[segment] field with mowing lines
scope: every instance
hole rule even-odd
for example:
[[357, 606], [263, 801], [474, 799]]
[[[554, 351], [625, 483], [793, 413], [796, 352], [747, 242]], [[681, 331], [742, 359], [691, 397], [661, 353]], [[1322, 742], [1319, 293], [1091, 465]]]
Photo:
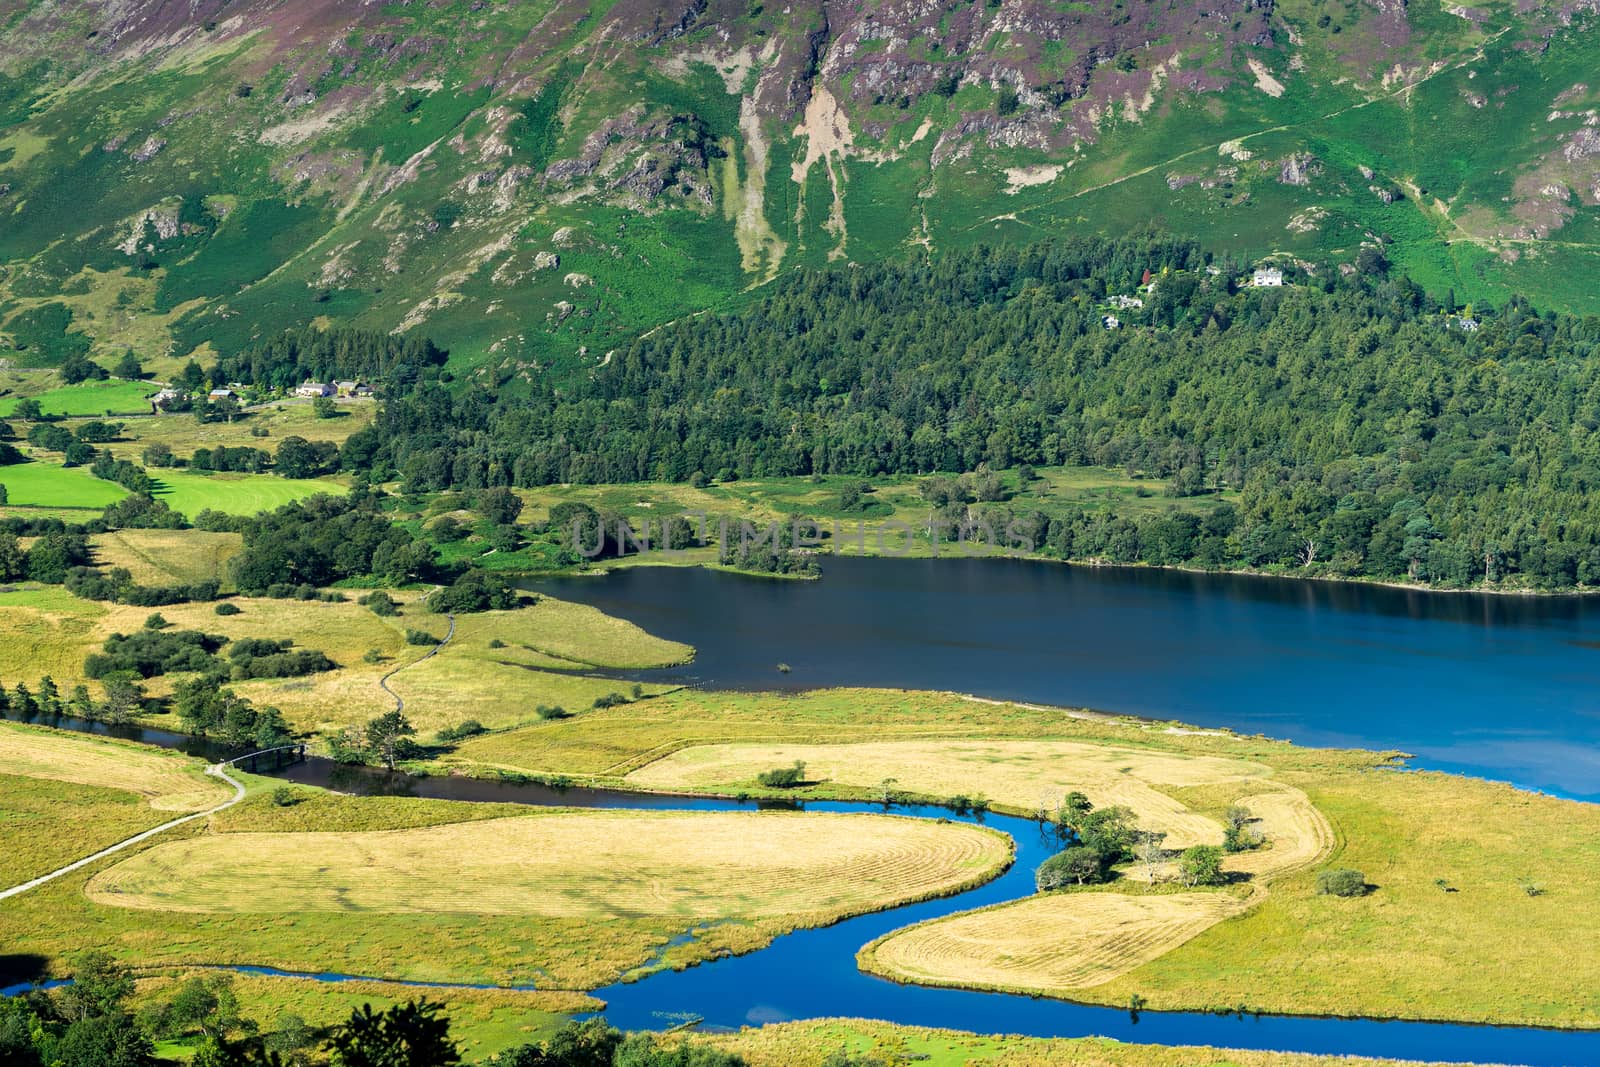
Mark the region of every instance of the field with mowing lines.
[[1006, 838], [977, 828], [879, 816], [778, 813], [583, 812], [491, 820], [462, 825], [369, 833], [224, 834], [162, 843], [99, 874], [86, 888], [91, 901], [120, 907], [205, 914], [308, 913], [516, 915], [601, 920], [620, 914], [688, 919], [802, 917], [816, 921], [948, 892], [995, 872], [1009, 854]]
[[1119, 805], [1132, 809], [1142, 827], [1167, 834], [1167, 848], [1220, 841], [1221, 826], [1157, 790], [1161, 787], [1241, 782], [1271, 774], [1266, 766], [1241, 760], [1186, 756], [1104, 745], [1033, 741], [897, 741], [831, 745], [718, 745], [681, 749], [629, 774], [628, 784], [658, 790], [720, 790], [755, 787], [760, 772], [803, 760], [807, 779], [869, 789], [892, 777], [897, 788], [932, 796], [981, 795], [1012, 810], [1032, 812], [1041, 805], [1052, 811], [1067, 792], [1080, 789], [1099, 807]]
[[[0, 890], [19, 884], [173, 818], [171, 813], [154, 810], [145, 797], [123, 790], [0, 773]], [[0, 738], [0, 745], [9, 742], [9, 735]]]
[[219, 781], [205, 776], [200, 761], [155, 749], [0, 721], [0, 773], [123, 790], [144, 798], [153, 810], [168, 812], [198, 811], [222, 803], [233, 791]]
[[[35, 394], [31, 398], [38, 401], [42, 414], [67, 417], [97, 417], [146, 414], [151, 409], [148, 399], [159, 387], [151, 383], [110, 380], [68, 385]], [[12, 415], [21, 396], [0, 397], [0, 417]]]
[[694, 1041], [707, 1041], [744, 1057], [751, 1067], [822, 1067], [828, 1056], [841, 1048], [854, 1057], [892, 1064], [915, 1063], [925, 1067], [1217, 1067], [1401, 1067], [1400, 1061], [1196, 1047], [1131, 1044], [1106, 1038], [1044, 1039], [1005, 1035], [982, 1035], [854, 1019], [786, 1022], [729, 1033], [694, 1033]]
[[[127, 490], [115, 483], [96, 478], [84, 467], [66, 468], [58, 464], [35, 461], [0, 467], [0, 483], [6, 486], [9, 505], [57, 508], [81, 508], [98, 510], [127, 496]], [[80, 522], [97, 516], [90, 512], [77, 517]]]
[[[204, 868], [185, 872], [221, 893], [211, 902], [198, 891], [143, 882], [137, 888], [155, 903], [175, 889], [196, 912], [98, 903], [104, 885], [153, 863], [139, 852], [124, 869], [114, 860], [59, 879], [0, 908], [0, 939], [10, 952], [43, 955], [57, 972], [91, 927], [104, 950], [147, 968], [245, 962], [293, 970], [329, 970], [395, 979], [591, 989], [643, 968], [680, 966], [722, 954], [752, 951], [793, 929], [987, 880], [1010, 858], [1007, 840], [981, 828], [879, 816], [740, 813], [531, 812], [525, 807], [397, 798], [354, 798], [299, 786], [293, 807], [278, 807], [267, 788], [205, 824], [180, 827], [149, 847], [158, 863], [169, 845], [206, 841]], [[329, 892], [330, 878], [353, 870], [346, 852], [325, 856], [262, 845], [263, 841], [357, 842], [376, 865], [359, 876], [373, 911], [349, 911]], [[281, 888], [301, 893], [314, 907], [299, 910], [247, 898], [274, 894]], [[331, 870], [320, 878], [309, 866], [326, 859]], [[438, 844], [432, 855], [416, 855], [431, 838]], [[545, 845], [577, 850], [569, 854], [545, 853]], [[262, 869], [273, 858], [289, 865]], [[419, 901], [442, 910], [418, 911]]]
[[155, 497], [165, 501], [172, 509], [192, 518], [203, 510], [209, 509], [233, 515], [251, 515], [318, 494], [341, 496], [348, 492], [347, 486], [331, 479], [287, 479], [268, 474], [202, 473], [174, 470], [151, 470], [151, 475], [156, 481]]
[[1057, 892], [993, 908], [959, 914], [897, 931], [863, 948], [857, 958], [863, 970], [893, 979], [941, 986], [1061, 994], [1102, 984], [1166, 953], [1211, 926], [1239, 913], [1248, 903], [1230, 894], [1215, 892], [1131, 896], [1113, 892]]
[[193, 530], [112, 530], [91, 538], [97, 565], [107, 568], [126, 568], [135, 583], [152, 586], [190, 584], [206, 580], [215, 580], [226, 583], [226, 562], [242, 549], [242, 539], [239, 534]]

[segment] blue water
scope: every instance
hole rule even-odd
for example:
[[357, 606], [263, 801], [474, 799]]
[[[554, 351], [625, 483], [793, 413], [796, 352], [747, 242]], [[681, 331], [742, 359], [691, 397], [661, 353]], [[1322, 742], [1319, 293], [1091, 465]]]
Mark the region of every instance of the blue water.
[[698, 649], [694, 664], [646, 676], [737, 689], [789, 689], [849, 685], [925, 688], [1134, 714], [1264, 734], [1312, 745], [1396, 749], [1415, 755], [1414, 765], [1471, 774], [1583, 799], [1600, 800], [1600, 597], [1532, 597], [1425, 593], [1360, 585], [1124, 568], [1088, 568], [1021, 560], [828, 558], [820, 582], [780, 581], [691, 568], [639, 568], [539, 583], [534, 588], [594, 605]]
[[[841, 684], [923, 687], [1156, 716], [1321, 744], [1403, 749], [1422, 765], [1493, 777], [1590, 800], [1600, 799], [1600, 600], [1421, 594], [1374, 588], [1119, 569], [1083, 569], [1017, 561], [904, 561], [829, 559], [821, 582], [776, 582], [700, 570], [645, 569], [541, 585], [557, 595], [590, 603], [699, 649], [689, 668], [640, 674], [731, 688], [800, 688]], [[1600, 1063], [1600, 1033], [1391, 1021], [1124, 1011], [1027, 997], [899, 985], [859, 973], [853, 959], [861, 945], [910, 923], [1032, 894], [1032, 871], [1058, 844], [1028, 820], [989, 815], [981, 820], [1015, 837], [1018, 861], [998, 879], [965, 893], [790, 934], [757, 952], [597, 990], [610, 1020], [624, 1028], [665, 1028], [689, 1019], [730, 1027], [794, 1018], [853, 1016], [975, 1031], [1054, 1036], [1098, 1035], [1133, 1041], [1457, 1061], [1559, 1065]], [[530, 784], [392, 775], [315, 760], [280, 771], [283, 777], [352, 792], [562, 805], [712, 811], [751, 807], [732, 801], [556, 789]], [[976, 821], [941, 809], [898, 807], [898, 813]], [[812, 801], [812, 811], [878, 810], [869, 805]], [[143, 739], [176, 746], [187, 739], [153, 733]], [[353, 975], [286, 976], [339, 982]]]

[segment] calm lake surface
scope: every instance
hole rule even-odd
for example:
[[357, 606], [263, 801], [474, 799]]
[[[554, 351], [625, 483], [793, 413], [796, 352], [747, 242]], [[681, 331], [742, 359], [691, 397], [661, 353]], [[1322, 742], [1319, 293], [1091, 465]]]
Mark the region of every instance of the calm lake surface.
[[685, 668], [639, 674], [721, 688], [794, 689], [846, 685], [926, 688], [1135, 714], [1286, 738], [1305, 744], [1403, 750], [1415, 755], [1414, 765], [1476, 775], [1600, 802], [1600, 598], [1427, 593], [1349, 584], [993, 559], [906, 560], [826, 557], [821, 581], [780, 581], [692, 568], [646, 567], [540, 582], [530, 587], [630, 619], [653, 633], [695, 645], [698, 658]]

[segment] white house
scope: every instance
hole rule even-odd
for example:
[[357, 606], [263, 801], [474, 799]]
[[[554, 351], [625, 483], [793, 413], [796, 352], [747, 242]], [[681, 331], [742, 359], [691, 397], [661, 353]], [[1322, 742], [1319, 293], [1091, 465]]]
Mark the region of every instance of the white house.
[[308, 380], [295, 388], [294, 396], [305, 398], [316, 398], [332, 396], [334, 392], [333, 387], [326, 383], [314, 382]]
[[1114, 330], [1120, 328], [1121, 324], [1119, 319], [1113, 315], [1106, 315], [1102, 317], [1102, 325], [1105, 330]]
[[1119, 294], [1110, 297], [1108, 302], [1114, 307], [1120, 309], [1136, 309], [1145, 307], [1143, 299], [1135, 296]]
[[1281, 287], [1284, 283], [1282, 271], [1275, 267], [1262, 267], [1255, 270], [1253, 276], [1252, 285], [1256, 287]]

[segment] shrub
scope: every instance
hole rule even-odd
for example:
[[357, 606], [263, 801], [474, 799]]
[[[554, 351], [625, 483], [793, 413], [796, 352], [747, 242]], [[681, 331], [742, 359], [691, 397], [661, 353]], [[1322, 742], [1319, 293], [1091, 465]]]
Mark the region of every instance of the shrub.
[[761, 785], [771, 788], [792, 788], [803, 784], [805, 763], [797, 759], [792, 766], [772, 769], [759, 774], [757, 780]]
[[1227, 877], [1221, 866], [1223, 851], [1216, 845], [1196, 845], [1184, 850], [1179, 861], [1179, 877], [1184, 884], [1190, 886], [1212, 886], [1225, 884]]
[[414, 629], [406, 629], [406, 637], [407, 644], [421, 646], [435, 646], [439, 645], [439, 639], [427, 632]]
[[1369, 892], [1369, 887], [1362, 872], [1352, 869], [1334, 868], [1320, 871], [1316, 878], [1316, 892], [1320, 895], [1331, 895], [1345, 898], [1362, 896]]
[[368, 607], [375, 615], [387, 617], [399, 615], [398, 603], [384, 590], [377, 590], [360, 598], [359, 603]]
[[453, 727], [448, 727], [439, 731], [437, 737], [442, 742], [448, 743], [465, 739], [485, 733], [487, 729], [478, 720], [469, 719]]
[[282, 807], [291, 807], [298, 803], [300, 799], [292, 789], [286, 786], [280, 786], [275, 788], [272, 794], [272, 799], [275, 806]]
[[569, 717], [569, 713], [560, 705], [550, 706], [540, 704], [536, 707], [536, 714], [539, 719], [544, 721], [563, 719]]
[[241, 614], [242, 610], [237, 605], [230, 602], [223, 602], [216, 605], [214, 611], [217, 616], [232, 616]]

